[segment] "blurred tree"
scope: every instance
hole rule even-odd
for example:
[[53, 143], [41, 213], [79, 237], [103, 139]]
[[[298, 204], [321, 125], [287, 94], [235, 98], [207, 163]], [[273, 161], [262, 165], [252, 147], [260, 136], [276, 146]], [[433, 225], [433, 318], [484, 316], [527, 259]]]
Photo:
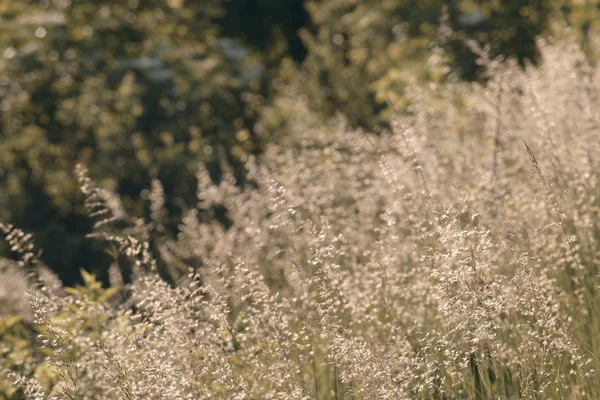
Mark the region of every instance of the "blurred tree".
[[276, 68], [281, 59], [288, 56], [297, 62], [301, 62], [306, 54], [306, 49], [298, 35], [298, 30], [307, 27], [310, 22], [308, 14], [304, 7], [305, 0], [290, 0], [286, 1], [274, 0], [224, 0], [223, 5], [225, 13], [218, 21], [222, 28], [225, 35], [238, 37], [242, 39], [248, 44], [258, 49], [264, 54], [268, 65]]
[[[405, 106], [402, 93], [406, 85], [404, 71], [410, 70], [424, 80], [440, 81], [445, 75], [442, 71], [424, 68], [425, 56], [436, 37], [443, 6], [448, 8], [449, 24], [454, 31], [462, 33], [483, 45], [489, 45], [492, 55], [514, 56], [522, 63], [529, 61], [536, 62], [538, 55], [534, 39], [547, 29], [554, 4], [553, 0], [509, 0], [500, 2], [485, 0], [454, 0], [450, 1], [432, 0], [313, 0], [306, 3], [312, 22], [316, 27], [316, 33], [303, 32], [302, 37], [308, 49], [308, 55], [304, 65], [307, 77], [301, 84], [315, 109], [328, 114], [341, 110], [352, 125], [373, 129], [386, 125], [390, 117], [386, 95], [400, 108]], [[475, 62], [475, 57], [459, 40], [449, 40], [446, 50], [451, 62], [452, 71], [462, 78], [475, 79], [480, 71]]]
[[151, 179], [155, 177], [163, 181], [169, 214], [165, 225], [174, 229], [183, 208], [195, 205], [194, 174], [199, 162], [207, 162], [216, 176], [221, 156], [238, 169], [246, 155], [260, 151], [261, 141], [252, 128], [262, 102], [263, 67], [240, 41], [219, 37], [219, 28], [213, 21], [223, 15], [219, 0], [188, 1], [182, 0], [24, 0], [0, 4], [0, 219], [37, 233], [37, 242], [44, 250], [43, 258], [69, 284], [79, 277], [78, 268], [93, 259], [97, 273], [105, 277], [107, 260], [98, 244], [87, 241], [83, 236], [91, 230], [74, 175], [74, 164], [83, 163], [104, 186], [117, 192], [132, 215], [142, 216], [148, 213], [147, 201]]

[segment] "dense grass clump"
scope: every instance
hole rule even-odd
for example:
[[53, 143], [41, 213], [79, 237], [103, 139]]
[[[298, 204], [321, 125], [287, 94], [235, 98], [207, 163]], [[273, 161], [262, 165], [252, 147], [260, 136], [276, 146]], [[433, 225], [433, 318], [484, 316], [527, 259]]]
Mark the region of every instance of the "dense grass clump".
[[[458, 83], [442, 88], [412, 86], [405, 92], [410, 109], [396, 116], [393, 132], [378, 136], [348, 129], [342, 119], [326, 126], [314, 119], [301, 101], [294, 103], [293, 140], [271, 146], [262, 160], [247, 159], [247, 184], [238, 186], [231, 173], [215, 185], [204, 168], [198, 171], [197, 205], [185, 215], [176, 239], [154, 235], [166, 213], [160, 182], [154, 181], [150, 192], [152, 221], [139, 221], [126, 216], [117, 196], [97, 187], [81, 169], [79, 176], [90, 214], [96, 220], [96, 236], [111, 243], [116, 257], [108, 290], [84, 272], [85, 286], [63, 289], [49, 282], [28, 236], [12, 226], [1, 225], [14, 249], [23, 253], [23, 267], [30, 270], [31, 317], [41, 333], [26, 361], [4, 365], [24, 398], [123, 399], [580, 399], [600, 397], [597, 368], [600, 351], [598, 268], [600, 264], [600, 164], [599, 69], [588, 65], [584, 56], [570, 41], [539, 42], [544, 62], [539, 67], [526, 69], [479, 54], [490, 76], [485, 85]], [[226, 209], [226, 221], [214, 218]], [[431, 62], [444, 62], [443, 53]]]

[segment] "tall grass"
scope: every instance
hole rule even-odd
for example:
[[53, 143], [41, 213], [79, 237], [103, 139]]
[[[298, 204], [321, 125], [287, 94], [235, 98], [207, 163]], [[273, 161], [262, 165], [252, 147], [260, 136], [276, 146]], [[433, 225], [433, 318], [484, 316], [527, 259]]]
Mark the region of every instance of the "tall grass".
[[[241, 186], [228, 174], [216, 185], [202, 167], [198, 172], [198, 204], [184, 217], [178, 237], [155, 239], [165, 213], [160, 182], [152, 183], [151, 222], [127, 218], [116, 195], [100, 189], [80, 170], [81, 184], [100, 239], [110, 241], [118, 258], [111, 272], [112, 287], [104, 290], [93, 277], [84, 273], [85, 287], [47, 290], [43, 274], [33, 274], [30, 292], [34, 321], [39, 325], [42, 353], [11, 373], [25, 398], [112, 399], [571, 399], [599, 398], [598, 367], [600, 350], [598, 272], [600, 261], [600, 166], [599, 69], [589, 65], [578, 47], [567, 41], [540, 42], [544, 63], [522, 70], [510, 62], [482, 58], [491, 74], [485, 84], [452, 83], [442, 87], [410, 87], [405, 94], [412, 106], [397, 117], [392, 132], [378, 136], [349, 129], [341, 118], [328, 126], [314, 119], [301, 101], [293, 101], [293, 140], [270, 147], [262, 160], [247, 159], [248, 183]], [[2, 225], [13, 246], [23, 252], [24, 260], [35, 271], [39, 261], [20, 230]], [[159, 277], [157, 259], [165, 265], [175, 285]], [[221, 206], [227, 210], [227, 224], [218, 221], [214, 215]], [[123, 284], [122, 270], [131, 270], [132, 283]]]

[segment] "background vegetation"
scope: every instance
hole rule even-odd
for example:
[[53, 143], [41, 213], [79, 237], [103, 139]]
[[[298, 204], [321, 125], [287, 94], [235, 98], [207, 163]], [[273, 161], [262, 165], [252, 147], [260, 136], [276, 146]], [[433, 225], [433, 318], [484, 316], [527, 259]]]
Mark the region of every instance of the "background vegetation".
[[[135, 217], [149, 217], [148, 192], [152, 178], [159, 178], [167, 195], [164, 230], [156, 235], [173, 235], [184, 211], [194, 206], [193, 176], [200, 162], [207, 165], [213, 179], [218, 180], [225, 162], [234, 169], [236, 177], [243, 181], [242, 165], [248, 155], [261, 155], [265, 144], [286, 135], [290, 111], [284, 107], [286, 97], [307, 96], [311, 107], [326, 117], [342, 112], [351, 126], [379, 130], [388, 126], [391, 114], [385, 95], [400, 109], [405, 108], [406, 71], [417, 71], [418, 80], [440, 82], [459, 77], [476, 80], [482, 72], [460, 35], [443, 44], [451, 60], [448, 72], [422, 68], [423, 61], [436, 34], [443, 4], [449, 9], [449, 24], [455, 31], [490, 47], [492, 55], [516, 56], [520, 63], [538, 58], [534, 37], [547, 32], [551, 20], [567, 19], [587, 39], [598, 9], [593, 2], [563, 4], [547, 0], [498, 2], [327, 1], [257, 2], [211, 0], [199, 2], [176, 0], [112, 2], [108, 1], [34, 0], [0, 3], [2, 26], [0, 33], [0, 92], [2, 111], [0, 142], [0, 218], [34, 233], [44, 250], [42, 258], [67, 284], [77, 281], [82, 266], [95, 272], [106, 282], [109, 259], [102, 246], [84, 238], [92, 227], [84, 212], [73, 171], [76, 163], [83, 163], [102, 186], [119, 194], [126, 209]], [[12, 256], [4, 247], [3, 255]]]
[[207, 1], [45, 1], [0, 2], [0, 229], [6, 238], [0, 268], [0, 355], [9, 380], [0, 379], [2, 398], [335, 398], [597, 398], [597, 290], [598, 284], [597, 125], [597, 5], [593, 2], [532, 1], [299, 1], [282, 8], [281, 2]]

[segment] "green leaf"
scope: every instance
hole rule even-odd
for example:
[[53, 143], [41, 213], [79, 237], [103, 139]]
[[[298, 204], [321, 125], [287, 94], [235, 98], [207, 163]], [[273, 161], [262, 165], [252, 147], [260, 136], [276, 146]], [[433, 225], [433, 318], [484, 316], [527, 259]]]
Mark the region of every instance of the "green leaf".
[[98, 298], [98, 301], [103, 303], [116, 294], [119, 290], [119, 288], [117, 287], [110, 287], [102, 292]]
[[91, 287], [95, 286], [96, 283], [96, 279], [94, 275], [89, 273], [82, 268], [81, 267], [80, 271], [86, 287]]
[[84, 294], [82, 290], [78, 288], [67, 287], [63, 289], [70, 294], [78, 297], [82, 297], [83, 295]]
[[17, 315], [11, 315], [0, 319], [0, 326], [1, 326], [5, 329], [9, 329], [16, 325], [17, 324], [22, 321], [22, 317]]

